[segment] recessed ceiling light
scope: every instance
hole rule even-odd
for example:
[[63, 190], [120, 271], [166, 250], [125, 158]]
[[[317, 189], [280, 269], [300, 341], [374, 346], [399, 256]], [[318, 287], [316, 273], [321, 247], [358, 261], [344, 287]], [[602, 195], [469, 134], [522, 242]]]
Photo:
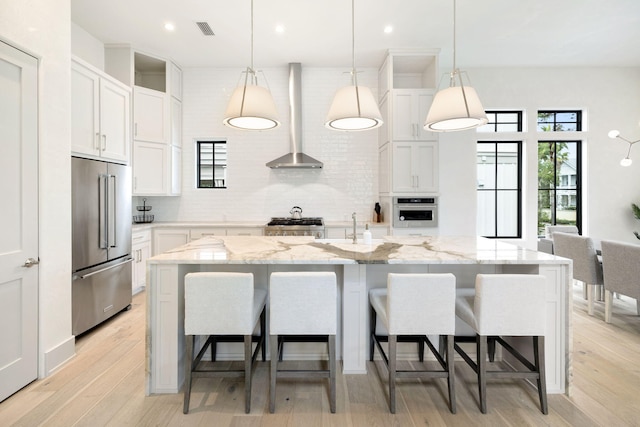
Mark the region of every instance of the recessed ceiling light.
[[285, 30], [284, 26], [279, 24], [275, 27], [275, 31], [278, 33], [284, 33], [285, 31]]
[[388, 34], [393, 32], [393, 27], [390, 25], [388, 25], [384, 27], [384, 33], [387, 33]]
[[166, 31], [174, 31], [175, 29], [175, 25], [173, 24], [174, 23], [168, 22], [164, 24], [164, 27]]

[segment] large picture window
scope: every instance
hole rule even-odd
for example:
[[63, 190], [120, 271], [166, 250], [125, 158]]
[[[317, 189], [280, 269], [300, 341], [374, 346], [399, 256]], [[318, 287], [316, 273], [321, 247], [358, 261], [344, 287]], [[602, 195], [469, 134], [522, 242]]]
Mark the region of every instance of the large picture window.
[[521, 207], [522, 203], [521, 184], [522, 145], [521, 141], [503, 142], [491, 142], [483, 141], [477, 143], [477, 231], [480, 236], [494, 238], [520, 238], [522, 225], [521, 216]]
[[197, 155], [197, 169], [196, 184], [197, 188], [226, 188], [227, 184], [227, 154], [226, 141], [196, 141]]
[[580, 141], [539, 141], [538, 146], [538, 235], [543, 236], [545, 225], [575, 225], [581, 233], [581, 146]]

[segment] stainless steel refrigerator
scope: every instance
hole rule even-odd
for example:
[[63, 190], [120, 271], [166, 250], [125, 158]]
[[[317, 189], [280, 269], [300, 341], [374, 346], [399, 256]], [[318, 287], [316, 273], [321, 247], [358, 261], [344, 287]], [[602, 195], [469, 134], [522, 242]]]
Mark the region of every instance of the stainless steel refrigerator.
[[73, 217], [72, 258], [72, 331], [74, 335], [80, 334], [125, 309], [130, 307], [132, 294], [131, 219], [131, 167], [123, 165], [94, 160], [72, 157], [72, 213]]

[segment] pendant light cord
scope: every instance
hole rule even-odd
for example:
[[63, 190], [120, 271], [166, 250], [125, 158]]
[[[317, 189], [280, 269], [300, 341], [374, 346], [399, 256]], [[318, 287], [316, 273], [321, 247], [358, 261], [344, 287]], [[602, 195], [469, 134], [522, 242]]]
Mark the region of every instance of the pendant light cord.
[[361, 116], [361, 112], [360, 99], [358, 85], [357, 77], [357, 73], [355, 65], [355, 0], [352, 0], [352, 61], [352, 81], [355, 87], [356, 100], [357, 108], [357, 112], [359, 117]]
[[456, 0], [453, 0], [453, 68], [455, 74], [456, 66]]

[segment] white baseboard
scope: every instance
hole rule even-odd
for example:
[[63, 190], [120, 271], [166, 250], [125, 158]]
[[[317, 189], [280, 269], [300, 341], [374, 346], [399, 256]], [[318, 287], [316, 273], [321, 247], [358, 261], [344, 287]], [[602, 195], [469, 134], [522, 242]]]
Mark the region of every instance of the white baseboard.
[[47, 351], [43, 354], [44, 360], [44, 371], [42, 377], [46, 377], [50, 375], [63, 365], [68, 361], [75, 357], [75, 336], [72, 336], [53, 348]]

